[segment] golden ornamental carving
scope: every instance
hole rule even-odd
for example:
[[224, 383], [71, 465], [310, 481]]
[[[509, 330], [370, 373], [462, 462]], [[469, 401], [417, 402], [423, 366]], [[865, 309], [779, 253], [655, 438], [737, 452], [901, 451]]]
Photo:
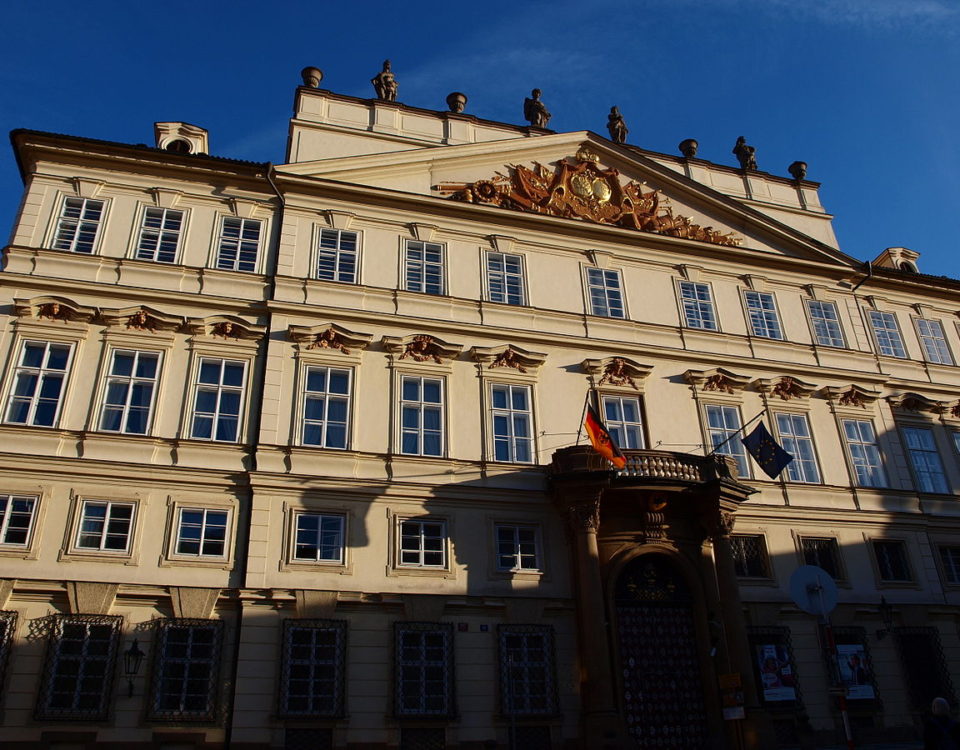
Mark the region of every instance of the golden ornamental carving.
[[627, 364], [623, 358], [615, 357], [604, 367], [603, 374], [599, 381], [598, 385], [603, 385], [608, 384], [615, 386], [628, 386], [638, 391], [637, 383], [632, 376], [627, 372]]
[[633, 181], [621, 184], [618, 170], [601, 168], [597, 157], [581, 148], [575, 157], [562, 160], [552, 172], [539, 162], [535, 162], [532, 169], [522, 165], [505, 165], [510, 174], [496, 172], [494, 177], [469, 183], [442, 183], [434, 188], [455, 200], [479, 204], [487, 204], [509, 209], [611, 225], [720, 245], [735, 246], [741, 243], [740, 237], [696, 224], [688, 217], [675, 215], [658, 190], [644, 191], [641, 184]]
[[67, 307], [57, 302], [49, 302], [38, 306], [37, 313], [37, 318], [58, 321], [68, 322], [72, 319], [73, 315], [72, 311]]
[[223, 321], [214, 324], [211, 329], [211, 336], [227, 339], [239, 339], [241, 332], [238, 326], [230, 321]]
[[863, 395], [856, 389], [852, 387], [848, 391], [844, 392], [839, 398], [838, 403], [839, 406], [851, 406], [855, 407], [866, 408], [867, 402]]
[[717, 373], [708, 378], [704, 382], [702, 389], [705, 391], [722, 392], [730, 394], [734, 394], [735, 390], [733, 381], [722, 373]]
[[507, 348], [500, 354], [488, 365], [488, 369], [491, 369], [503, 367], [516, 369], [521, 373], [527, 373], [527, 369], [521, 363], [514, 350]]
[[126, 320], [126, 328], [135, 330], [146, 331], [151, 333], [155, 333], [157, 328], [157, 321], [149, 313], [142, 309], [140, 309], [129, 316]]
[[802, 396], [804, 392], [793, 378], [785, 376], [771, 388], [771, 395], [778, 397], [783, 400], [789, 400], [794, 397]]
[[400, 361], [409, 357], [417, 362], [422, 362], [431, 360], [439, 364], [443, 363], [442, 357], [443, 351], [434, 341], [432, 337], [427, 335], [417, 335], [405, 347], [404, 352], [399, 356]]
[[309, 350], [318, 349], [327, 349], [338, 350], [347, 355], [351, 353], [350, 349], [346, 346], [341, 335], [331, 327], [315, 335], [306, 348]]

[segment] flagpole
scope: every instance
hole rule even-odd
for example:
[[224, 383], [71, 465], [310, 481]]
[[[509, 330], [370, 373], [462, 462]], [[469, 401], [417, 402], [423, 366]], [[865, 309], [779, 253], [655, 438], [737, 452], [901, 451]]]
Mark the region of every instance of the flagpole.
[[717, 451], [725, 445], [754, 422], [765, 414], [765, 410], [761, 410], [757, 415], [746, 423], [738, 430], [732, 434], [725, 440], [710, 451], [706, 456], [714, 455]]
[[583, 407], [577, 435], [576, 445], [579, 445], [580, 439], [583, 431], [584, 421], [585, 421], [588, 403], [593, 389], [588, 389], [585, 395]]

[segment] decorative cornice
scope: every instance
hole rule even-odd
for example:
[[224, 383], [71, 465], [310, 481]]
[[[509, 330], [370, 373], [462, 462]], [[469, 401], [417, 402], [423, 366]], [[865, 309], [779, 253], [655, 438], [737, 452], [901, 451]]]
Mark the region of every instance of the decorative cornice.
[[451, 360], [458, 357], [464, 346], [457, 344], [450, 344], [430, 335], [422, 334], [416, 334], [402, 337], [383, 336], [382, 343], [385, 349], [392, 354], [399, 355], [398, 360], [410, 359], [415, 362], [425, 362], [430, 361], [440, 364], [444, 364], [445, 360]]
[[782, 376], [777, 378], [767, 379], [758, 379], [753, 382], [756, 389], [770, 397], [775, 397], [785, 401], [795, 398], [807, 399], [817, 390], [817, 386], [805, 382], [791, 376]]
[[514, 369], [521, 373], [526, 374], [532, 371], [536, 373], [545, 361], [547, 354], [531, 352], [511, 344], [494, 347], [472, 347], [469, 351], [469, 357], [479, 364], [485, 365], [487, 369], [506, 368]]
[[585, 359], [581, 364], [583, 371], [593, 376], [596, 380], [596, 386], [628, 387], [641, 392], [645, 380], [652, 371], [653, 366], [640, 364], [629, 358], [618, 356], [614, 356], [601, 359]]
[[152, 333], [159, 331], [175, 331], [184, 325], [183, 317], [167, 315], [145, 305], [140, 305], [117, 309], [100, 309], [100, 318], [107, 326], [123, 326], [129, 330], [146, 331]]
[[916, 412], [927, 412], [937, 414], [941, 413], [945, 408], [945, 404], [939, 401], [933, 400], [919, 394], [913, 393], [905, 393], [889, 396], [886, 399], [892, 408], [903, 411]]
[[720, 367], [707, 370], [687, 370], [682, 374], [687, 383], [703, 392], [711, 392], [733, 394], [742, 392], [750, 382], [750, 376], [740, 375]]
[[187, 321], [186, 328], [193, 335], [203, 335], [230, 340], [260, 341], [264, 336], [267, 330], [265, 326], [254, 325], [238, 317], [226, 315], [218, 315], [205, 318], [191, 318]]
[[865, 389], [855, 384], [848, 386], [825, 386], [820, 391], [824, 398], [839, 407], [853, 407], [866, 408], [875, 403], [880, 396], [880, 392]]
[[67, 298], [54, 296], [40, 296], [28, 299], [18, 298], [13, 299], [15, 311], [18, 317], [44, 319], [52, 321], [88, 323], [96, 317], [97, 313], [96, 308], [81, 305]]
[[346, 355], [365, 350], [373, 338], [371, 334], [358, 333], [332, 323], [324, 323], [312, 326], [289, 325], [287, 334], [289, 339], [296, 342], [308, 350], [327, 349], [333, 351], [339, 351]]

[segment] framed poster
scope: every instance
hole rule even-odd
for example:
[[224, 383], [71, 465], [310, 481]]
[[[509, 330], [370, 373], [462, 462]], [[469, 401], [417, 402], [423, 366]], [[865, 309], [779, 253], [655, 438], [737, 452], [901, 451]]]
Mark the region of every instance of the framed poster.
[[793, 702], [797, 700], [795, 676], [786, 644], [768, 643], [761, 643], [754, 646], [756, 662], [759, 670], [760, 680], [758, 687], [764, 702], [770, 703], [777, 702]]
[[872, 680], [872, 675], [869, 668], [869, 662], [863, 643], [841, 643], [836, 645], [840, 684], [847, 688], [847, 697], [853, 700], [872, 699], [876, 698]]

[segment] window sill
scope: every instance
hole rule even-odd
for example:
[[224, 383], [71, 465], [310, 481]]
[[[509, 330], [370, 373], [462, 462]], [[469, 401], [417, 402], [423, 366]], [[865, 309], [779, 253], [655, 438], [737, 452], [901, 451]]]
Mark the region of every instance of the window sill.
[[423, 567], [395, 565], [388, 569], [387, 576], [406, 576], [451, 579], [456, 579], [456, 573], [449, 568], [433, 567]]
[[158, 567], [185, 567], [214, 569], [228, 571], [233, 570], [234, 566], [233, 560], [198, 557], [186, 557], [171, 556], [167, 557], [161, 557], [158, 563]]
[[134, 566], [139, 564], [139, 558], [132, 552], [115, 552], [72, 549], [61, 552], [58, 558], [58, 562], [92, 562], [113, 564], [132, 565]]

